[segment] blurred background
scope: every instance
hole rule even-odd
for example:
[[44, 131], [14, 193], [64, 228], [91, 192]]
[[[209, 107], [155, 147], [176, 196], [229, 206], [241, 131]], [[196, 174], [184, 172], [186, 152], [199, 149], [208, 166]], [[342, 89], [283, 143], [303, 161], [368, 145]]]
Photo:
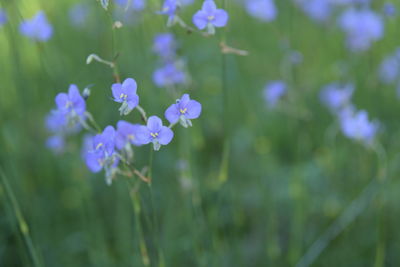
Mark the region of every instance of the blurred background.
[[[210, 37], [178, 24], [167, 28], [167, 16], [155, 13], [163, 8], [160, 0], [128, 1], [110, 1], [107, 12], [102, 6], [108, 1], [82, 0], [0, 0], [0, 31], [0, 266], [353, 266], [400, 266], [399, 200], [400, 112], [398, 82], [400, 64], [396, 54], [400, 33], [397, 0], [392, 4], [384, 1], [286, 0], [279, 1], [259, 0], [216, 0], [216, 5], [229, 13], [229, 23]], [[149, 115], [163, 116], [165, 109], [177, 99], [172, 92], [187, 93], [202, 104], [202, 113], [191, 128], [175, 127], [173, 141], [152, 154], [150, 145], [135, 148], [135, 164], [139, 169], [150, 168], [153, 182], [150, 186], [136, 177], [117, 176], [110, 187], [105, 184], [104, 173], [93, 174], [87, 168], [81, 154], [84, 131], [68, 136], [63, 147], [51, 145], [47, 140], [52, 134], [46, 127], [45, 118], [55, 106], [54, 99], [58, 93], [67, 91], [70, 84], [77, 84], [80, 90], [91, 87], [87, 107], [102, 129], [120, 120], [117, 103], [111, 100], [111, 84], [115, 82], [112, 68], [97, 62], [86, 65], [86, 58], [93, 53], [117, 63], [121, 79], [132, 77], [137, 81], [140, 104]], [[176, 58], [186, 77], [184, 83], [158, 87], [152, 75], [163, 64], [152, 46], [158, 33], [172, 33], [176, 41]], [[201, 8], [201, 0], [183, 2], [178, 16], [193, 29], [192, 15]], [[37, 22], [30, 33], [24, 32], [21, 22], [30, 20], [42, 10], [48, 21]], [[41, 39], [35, 38], [37, 24], [51, 24], [52, 31]], [[339, 95], [325, 98], [321, 93], [332, 83], [337, 84]], [[351, 109], [349, 117], [331, 107], [333, 99]], [[136, 123], [142, 123], [138, 112], [134, 111], [122, 119]], [[355, 118], [358, 110], [368, 113], [367, 121]], [[351, 89], [347, 98], [340, 94], [348, 84]], [[365, 12], [364, 16], [352, 16], [351, 12]]]

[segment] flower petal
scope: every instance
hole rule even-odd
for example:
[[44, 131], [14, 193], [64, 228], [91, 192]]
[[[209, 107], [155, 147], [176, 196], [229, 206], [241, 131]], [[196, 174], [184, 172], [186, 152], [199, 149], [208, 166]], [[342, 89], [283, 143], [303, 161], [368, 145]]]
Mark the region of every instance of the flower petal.
[[160, 131], [162, 126], [162, 121], [159, 117], [155, 116], [151, 116], [150, 118], [149, 116], [147, 123], [147, 127], [151, 132], [155, 133]]
[[136, 144], [139, 145], [145, 144], [149, 144], [152, 140], [150, 133], [150, 130], [145, 126], [139, 126], [137, 129], [136, 134], [137, 140]]
[[60, 111], [64, 112], [68, 111], [67, 106], [67, 104], [69, 100], [68, 95], [65, 93], [60, 93], [56, 96], [55, 100], [55, 104], [56, 102], [57, 107]]
[[130, 109], [134, 109], [139, 103], [139, 96], [135, 94], [135, 95], [128, 97], [127, 102], [128, 106]]
[[202, 30], [206, 28], [208, 22], [207, 18], [207, 14], [204, 11], [200, 10], [195, 13], [192, 19], [193, 22], [198, 29]]
[[113, 83], [111, 90], [112, 88], [112, 92], [114, 99], [114, 101], [119, 102], [119, 103], [123, 101], [120, 96], [121, 96], [122, 92], [122, 85], [119, 83], [115, 83], [114, 85]]
[[103, 154], [99, 153], [90, 152], [86, 154], [86, 159], [85, 157], [86, 164], [90, 171], [95, 173], [99, 172], [102, 168], [103, 166], [100, 164], [102, 160], [102, 155]]
[[217, 9], [215, 12], [215, 17], [212, 23], [215, 27], [223, 27], [227, 24], [229, 17], [228, 13], [225, 10], [221, 9]]
[[217, 8], [215, 2], [212, 0], [207, 0], [203, 2], [202, 6], [202, 10], [208, 14], [206, 15], [213, 15], [213, 14]]
[[174, 135], [173, 131], [169, 128], [165, 126], [164, 125], [161, 129], [157, 138], [159, 143], [162, 145], [166, 145], [172, 141]]
[[165, 112], [165, 117], [171, 124], [176, 123], [179, 119], [180, 114], [179, 109], [177, 106], [177, 104], [172, 104]]
[[129, 96], [136, 95], [137, 88], [137, 84], [135, 80], [131, 78], [126, 78], [122, 85], [122, 91]]
[[186, 118], [191, 119], [195, 119], [199, 117], [201, 113], [202, 109], [202, 108], [201, 104], [197, 101], [193, 100], [190, 100], [186, 107], [187, 109], [185, 116]]

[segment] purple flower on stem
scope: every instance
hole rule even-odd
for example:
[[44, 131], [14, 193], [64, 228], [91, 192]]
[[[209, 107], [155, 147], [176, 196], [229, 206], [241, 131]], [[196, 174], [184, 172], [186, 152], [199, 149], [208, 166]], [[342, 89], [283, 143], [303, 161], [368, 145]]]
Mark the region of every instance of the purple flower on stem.
[[117, 149], [121, 150], [125, 148], [131, 144], [138, 146], [142, 144], [141, 143], [137, 136], [140, 125], [136, 124], [132, 124], [128, 122], [121, 120], [117, 122], [117, 130], [115, 142]]
[[138, 132], [138, 137], [141, 144], [146, 144], [153, 143], [154, 150], [158, 151], [162, 145], [166, 145], [171, 142], [174, 135], [172, 130], [169, 127], [163, 126], [162, 121], [159, 117], [155, 116], [148, 117], [147, 126], [140, 126]]
[[186, 128], [189, 126], [192, 126], [191, 119], [195, 119], [199, 117], [201, 113], [202, 107], [200, 103], [194, 100], [191, 100], [188, 94], [184, 94], [181, 98], [176, 100], [176, 103], [171, 105], [165, 112], [165, 117], [171, 124], [175, 124], [179, 121], [182, 126]]
[[321, 101], [330, 109], [334, 112], [338, 112], [339, 111], [343, 108], [350, 104], [352, 95], [354, 91], [354, 85], [350, 84], [341, 85], [337, 83], [333, 83], [324, 87], [321, 92], [320, 97]]
[[158, 14], [167, 15], [168, 15], [168, 17], [167, 26], [169, 27], [174, 25], [176, 21], [176, 14], [179, 8], [179, 4], [178, 0], [165, 0], [163, 4], [162, 9], [161, 11], [157, 12]]
[[224, 27], [227, 23], [229, 18], [228, 14], [225, 10], [217, 8], [215, 2], [212, 0], [205, 0], [202, 5], [202, 9], [196, 12], [193, 17], [193, 22], [198, 29], [202, 30], [206, 28], [209, 34], [215, 34], [215, 27]]
[[52, 26], [48, 23], [45, 13], [43, 11], [39, 11], [32, 19], [23, 21], [20, 25], [20, 32], [24, 35], [30, 38], [35, 41], [46, 41], [50, 39], [52, 35], [53, 31], [53, 30]]
[[275, 20], [277, 14], [277, 10], [275, 4], [273, 0], [246, 0], [245, 2], [245, 6], [248, 13], [252, 16], [262, 21], [267, 22]]
[[0, 8], [0, 26], [4, 25], [7, 21], [8, 19], [7, 14], [4, 9]]
[[377, 132], [379, 127], [378, 123], [369, 121], [367, 112], [363, 110], [357, 112], [347, 111], [342, 112], [339, 116], [341, 128], [344, 135], [349, 138], [360, 141], [368, 145], [372, 144], [372, 143]]
[[69, 87], [68, 93], [60, 93], [56, 96], [55, 101], [56, 104], [58, 109], [61, 113], [65, 115], [69, 115], [72, 117], [78, 116], [83, 117], [86, 110], [86, 103], [84, 99], [81, 95], [77, 86], [73, 84]]
[[153, 80], [155, 84], [159, 87], [168, 87], [179, 84], [184, 84], [186, 81], [186, 76], [184, 72], [176, 67], [176, 64], [172, 63], [170, 63], [156, 70], [153, 75]]
[[89, 170], [95, 173], [100, 171], [104, 168], [106, 175], [106, 181], [108, 185], [110, 185], [115, 174], [118, 170], [117, 168], [119, 161], [119, 159], [114, 149], [115, 147], [115, 138], [116, 134], [115, 129], [111, 126], [107, 126], [102, 133], [93, 137], [92, 145], [93, 144], [92, 150], [88, 151], [85, 156], [86, 156], [85, 160]]
[[286, 92], [287, 90], [287, 86], [285, 82], [281, 81], [272, 81], [267, 84], [264, 89], [264, 98], [267, 103], [269, 107], [275, 107], [278, 102]]
[[130, 113], [139, 103], [139, 97], [136, 92], [137, 92], [137, 84], [135, 80], [131, 78], [127, 78], [122, 84], [118, 83], [113, 84], [111, 90], [112, 88], [112, 92], [114, 99], [115, 102], [122, 103], [121, 107], [119, 109], [121, 115], [126, 115]]

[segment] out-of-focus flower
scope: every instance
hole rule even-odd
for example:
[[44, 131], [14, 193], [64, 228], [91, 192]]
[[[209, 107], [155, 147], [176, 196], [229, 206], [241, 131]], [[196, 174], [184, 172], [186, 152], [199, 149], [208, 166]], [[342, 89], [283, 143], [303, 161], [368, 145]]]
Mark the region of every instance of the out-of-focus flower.
[[172, 130], [164, 125], [163, 127], [162, 121], [159, 117], [155, 116], [148, 117], [147, 126], [139, 126], [138, 137], [141, 144], [147, 144], [152, 143], [154, 150], [158, 151], [162, 145], [166, 145], [170, 143], [174, 135]]
[[116, 83], [112, 85], [112, 92], [114, 99], [115, 102], [122, 103], [121, 107], [119, 109], [121, 115], [126, 115], [136, 107], [139, 103], [139, 97], [136, 92], [137, 92], [137, 84], [135, 80], [131, 78], [127, 78], [122, 84], [120, 83]]
[[176, 103], [171, 105], [165, 112], [165, 116], [168, 121], [172, 124], [176, 123], [179, 121], [182, 126], [186, 128], [189, 126], [192, 126], [191, 119], [195, 119], [200, 116], [202, 107], [200, 103], [194, 100], [191, 100], [188, 94], [184, 94], [181, 98], [176, 100]]
[[180, 84], [184, 84], [186, 81], [186, 77], [185, 72], [178, 68], [177, 67], [175, 63], [169, 63], [164, 66], [156, 70], [153, 75], [153, 80], [155, 84], [159, 87], [168, 87]]
[[215, 27], [223, 27], [227, 24], [229, 17], [227, 12], [223, 9], [218, 9], [214, 1], [212, 0], [205, 0], [202, 5], [202, 9], [196, 12], [193, 17], [193, 22], [198, 29], [202, 30], [206, 28], [209, 34], [215, 34]]
[[395, 82], [395, 81], [399, 79], [400, 71], [400, 62], [399, 58], [395, 55], [391, 55], [387, 57], [386, 57], [380, 65], [379, 70], [379, 76], [381, 81], [386, 84], [391, 84]]
[[340, 26], [347, 36], [347, 44], [350, 50], [355, 51], [365, 51], [369, 49], [372, 43], [382, 38], [384, 34], [384, 24], [382, 19], [379, 15], [372, 11], [368, 9], [357, 10], [353, 8], [349, 8], [340, 16], [338, 21]]
[[100, 171], [104, 168], [106, 175], [106, 183], [110, 185], [114, 176], [117, 171], [117, 167], [119, 162], [119, 159], [115, 152], [115, 135], [116, 137], [115, 129], [111, 126], [107, 126], [101, 134], [94, 136], [92, 142], [93, 146], [91, 150], [87, 152], [85, 159], [87, 167], [89, 168], [89, 170], [95, 173]]
[[132, 124], [128, 122], [121, 120], [117, 122], [117, 129], [115, 141], [115, 146], [116, 144], [117, 149], [121, 150], [125, 148], [128, 145], [132, 144], [137, 146], [141, 145], [141, 144], [137, 136], [137, 135], [140, 125], [136, 124]]
[[161, 11], [157, 12], [159, 14], [168, 16], [167, 26], [171, 26], [175, 24], [176, 13], [178, 12], [180, 6], [178, 0], [165, 0], [162, 7]]
[[77, 86], [73, 84], [69, 87], [68, 93], [60, 93], [56, 96], [55, 101], [56, 104], [59, 111], [63, 114], [69, 117], [74, 117], [78, 116], [82, 118], [84, 118], [84, 114], [86, 110], [86, 103], [82, 96], [81, 95]]
[[115, 0], [115, 3], [119, 6], [126, 10], [132, 9], [130, 10], [140, 11], [144, 9], [145, 9], [146, 5], [145, 0]]
[[20, 32], [24, 35], [30, 38], [35, 41], [48, 41], [51, 37], [53, 32], [53, 28], [52, 27], [47, 20], [45, 13], [43, 11], [39, 11], [32, 19], [23, 21], [20, 25]]
[[89, 8], [87, 5], [80, 3], [73, 5], [69, 10], [69, 18], [72, 25], [76, 27], [80, 27], [84, 26], [87, 20], [89, 12]]
[[316, 21], [325, 21], [329, 19], [332, 13], [333, 6], [332, 5], [331, 1], [327, 0], [296, 0], [297, 4], [300, 6], [304, 13], [310, 17], [312, 19]]
[[397, 11], [395, 5], [392, 3], [385, 3], [383, 6], [383, 14], [389, 17], [392, 17], [396, 15]]
[[320, 98], [323, 103], [333, 112], [337, 112], [351, 103], [351, 98], [354, 91], [354, 86], [351, 84], [346, 84], [342, 85], [337, 83], [331, 83], [323, 88], [320, 94]]
[[46, 127], [50, 132], [54, 133], [58, 133], [62, 132], [67, 124], [67, 122], [66, 118], [64, 114], [58, 110], [53, 110], [47, 115], [45, 121]]
[[277, 15], [277, 10], [275, 5], [274, 0], [246, 0], [245, 3], [245, 7], [248, 13], [255, 18], [259, 19], [262, 21], [267, 22], [275, 20], [275, 19]]
[[62, 154], [60, 153], [64, 152], [65, 147], [65, 143], [64, 138], [60, 135], [56, 135], [49, 137], [46, 141], [46, 147], [50, 149], [55, 153], [58, 154]]
[[8, 20], [7, 14], [4, 9], [0, 8], [0, 27], [5, 24]]
[[372, 144], [379, 127], [378, 123], [376, 122], [369, 121], [367, 112], [363, 110], [355, 112], [348, 111], [342, 112], [339, 117], [341, 128], [344, 135], [349, 138], [360, 141], [368, 145]]
[[175, 39], [172, 33], [161, 33], [161, 34], [157, 34], [154, 38], [153, 45], [153, 51], [158, 54], [161, 58], [165, 60], [169, 60], [175, 57], [176, 53], [176, 47], [177, 47]]
[[263, 92], [264, 96], [264, 98], [268, 106], [272, 108], [275, 107], [278, 102], [286, 92], [287, 90], [287, 86], [285, 82], [281, 81], [273, 81], [268, 83], [265, 87]]

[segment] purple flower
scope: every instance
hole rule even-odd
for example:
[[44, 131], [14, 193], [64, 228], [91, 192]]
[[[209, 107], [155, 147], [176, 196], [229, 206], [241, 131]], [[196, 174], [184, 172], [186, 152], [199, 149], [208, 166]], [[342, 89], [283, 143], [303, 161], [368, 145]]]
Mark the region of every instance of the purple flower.
[[383, 11], [384, 15], [389, 16], [387, 17], [392, 17], [396, 15], [397, 11], [395, 5], [391, 3], [385, 3], [383, 7]]
[[332, 12], [332, 2], [331, 2], [327, 0], [297, 0], [297, 2], [301, 7], [302, 10], [312, 19], [316, 21], [326, 21], [330, 16]]
[[182, 126], [186, 128], [189, 126], [192, 126], [191, 119], [195, 119], [199, 117], [201, 113], [202, 107], [200, 103], [194, 100], [191, 100], [188, 94], [184, 94], [181, 98], [176, 100], [176, 103], [171, 105], [165, 112], [165, 117], [171, 124], [175, 124], [179, 121]]
[[224, 27], [227, 23], [229, 18], [228, 14], [225, 10], [221, 9], [217, 9], [214, 0], [205, 0], [202, 5], [202, 9], [196, 12], [193, 17], [193, 22], [198, 29], [202, 30], [207, 27], [207, 31], [210, 35], [215, 33], [215, 27]]
[[171, 142], [174, 135], [171, 129], [167, 127], [162, 125], [162, 121], [159, 117], [155, 116], [148, 117], [147, 126], [140, 126], [138, 132], [138, 137], [141, 144], [146, 144], [153, 143], [154, 150], [158, 151], [162, 145], [166, 145]]
[[143, 10], [146, 6], [146, 4], [144, 0], [115, 0], [115, 3], [124, 9], [128, 10], [130, 9], [135, 11], [139, 11]]
[[111, 90], [112, 88], [112, 92], [114, 99], [115, 102], [122, 103], [121, 107], [119, 109], [121, 115], [126, 115], [136, 107], [139, 103], [139, 97], [136, 92], [137, 92], [137, 84], [135, 80], [131, 78], [127, 78], [122, 84], [118, 83], [113, 84]]
[[86, 103], [84, 99], [81, 95], [79, 91], [77, 86], [73, 84], [71, 84], [69, 88], [68, 93], [60, 93], [56, 96], [55, 101], [56, 104], [59, 111], [63, 114], [72, 117], [80, 116], [78, 117], [85, 118], [84, 114], [86, 110]]
[[157, 12], [158, 14], [167, 15], [168, 15], [168, 17], [167, 26], [171, 26], [175, 24], [176, 20], [176, 14], [179, 8], [179, 4], [178, 0], [165, 0], [163, 4], [162, 9], [161, 11]]
[[337, 112], [343, 108], [350, 104], [352, 95], [354, 91], [354, 85], [350, 84], [341, 85], [337, 83], [331, 83], [323, 88], [320, 94], [320, 98], [323, 103], [333, 112]]
[[0, 27], [6, 23], [8, 19], [7, 14], [4, 9], [0, 8]]
[[186, 81], [186, 76], [184, 72], [176, 67], [176, 64], [172, 63], [170, 63], [156, 70], [153, 75], [153, 80], [155, 84], [159, 87], [168, 87], [179, 84], [184, 84]]
[[353, 8], [349, 8], [340, 16], [339, 21], [339, 25], [346, 34], [347, 36], [347, 45], [351, 51], [364, 51], [368, 50], [372, 43], [382, 38], [384, 33], [384, 24], [382, 18], [377, 14], [372, 11], [367, 9], [357, 10]]
[[90, 171], [95, 173], [101, 171], [104, 167], [106, 174], [106, 180], [107, 184], [111, 184], [112, 180], [118, 169], [117, 168], [119, 162], [119, 158], [115, 152], [115, 138], [116, 134], [115, 129], [111, 126], [107, 126], [101, 134], [94, 136], [92, 142], [93, 146], [91, 150], [87, 152], [85, 160], [86, 164]]
[[63, 137], [59, 135], [55, 135], [50, 137], [46, 140], [46, 147], [50, 149], [55, 153], [58, 154], [62, 154], [60, 153], [64, 152], [65, 146], [65, 142]]
[[375, 136], [377, 132], [379, 127], [378, 123], [369, 121], [368, 117], [368, 113], [362, 110], [361, 111], [355, 112], [348, 111], [346, 112], [342, 112], [340, 116], [339, 116], [341, 128], [344, 135], [349, 138], [360, 141], [368, 145], [372, 143]]
[[245, 6], [248, 13], [252, 16], [262, 21], [267, 22], [275, 20], [275, 19], [277, 15], [277, 10], [275, 4], [273, 0], [246, 0], [245, 2]]
[[20, 32], [24, 35], [30, 38], [35, 41], [46, 41], [50, 39], [52, 35], [53, 31], [53, 30], [52, 26], [48, 23], [45, 13], [43, 11], [39, 11], [32, 19], [23, 21], [20, 25]]
[[128, 122], [121, 120], [117, 122], [117, 131], [115, 141], [116, 148], [120, 150], [124, 149], [127, 145], [132, 144], [137, 146], [141, 145], [141, 143], [137, 136], [140, 125], [136, 124], [132, 124]]
[[89, 10], [88, 6], [84, 4], [79, 3], [77, 4], [76, 4], [69, 9], [69, 18], [72, 25], [76, 27], [80, 27], [84, 26], [87, 20], [89, 12]]
[[264, 98], [267, 103], [270, 107], [275, 107], [278, 102], [281, 98], [286, 92], [287, 90], [287, 86], [285, 82], [281, 81], [272, 81], [267, 84], [264, 89]]
[[155, 52], [161, 57], [165, 60], [169, 60], [175, 57], [176, 51], [176, 42], [172, 33], [162, 33], [157, 35], [156, 35], [153, 42], [153, 51]]
[[397, 51], [393, 53], [385, 58], [380, 65], [379, 70], [379, 77], [382, 82], [386, 84], [391, 84], [395, 82], [399, 79], [400, 73], [400, 56]]

